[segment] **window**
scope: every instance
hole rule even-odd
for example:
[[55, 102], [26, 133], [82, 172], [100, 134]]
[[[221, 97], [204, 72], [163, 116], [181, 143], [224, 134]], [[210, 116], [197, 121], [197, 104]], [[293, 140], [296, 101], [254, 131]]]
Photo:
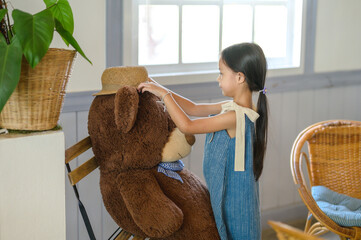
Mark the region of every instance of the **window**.
[[126, 16], [125, 20], [124, 61], [125, 65], [146, 65], [149, 73], [154, 75], [171, 74], [212, 73], [218, 71], [218, 60], [220, 51], [224, 48], [235, 43], [246, 42], [256, 42], [263, 48], [268, 62], [269, 69], [299, 68], [301, 61], [301, 40], [303, 0], [131, 0], [127, 0], [124, 7]]

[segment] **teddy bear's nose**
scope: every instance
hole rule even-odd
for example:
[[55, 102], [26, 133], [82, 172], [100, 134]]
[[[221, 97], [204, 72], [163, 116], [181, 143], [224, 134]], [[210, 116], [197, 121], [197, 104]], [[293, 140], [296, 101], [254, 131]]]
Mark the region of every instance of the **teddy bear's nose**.
[[186, 134], [185, 137], [188, 143], [188, 144], [192, 146], [195, 142], [195, 136], [190, 134]]

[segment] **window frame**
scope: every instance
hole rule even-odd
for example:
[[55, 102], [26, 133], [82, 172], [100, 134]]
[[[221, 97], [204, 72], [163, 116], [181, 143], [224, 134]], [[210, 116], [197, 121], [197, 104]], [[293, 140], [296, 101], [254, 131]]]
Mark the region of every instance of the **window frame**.
[[[147, 68], [158, 73], [149, 75], [154, 78], [162, 84], [186, 84], [210, 82], [215, 81], [218, 75], [218, 63], [212, 63], [182, 63], [183, 67], [187, 69], [187, 71], [179, 71], [179, 64], [159, 65], [145, 65]], [[142, 3], [163, 4], [170, 1], [164, 0], [124, 0], [123, 5], [123, 36], [122, 61], [123, 65], [128, 66], [137, 65], [138, 51], [138, 5]], [[306, 19], [307, 0], [303, 0], [302, 7], [301, 38], [300, 66], [298, 67], [274, 69], [269, 69], [266, 77], [274, 77], [292, 75], [299, 75], [304, 73], [304, 65], [306, 30], [305, 31]], [[222, 5], [222, 4], [235, 2], [240, 3], [244, 1], [240, 0], [224, 0], [219, 3], [219, 0], [208, 0], [201, 3], [205, 5], [216, 3]], [[176, 3], [181, 4], [192, 4], [187, 0], [177, 0]], [[270, 6], [270, 2], [266, 0], [256, 0], [258, 4], [266, 3]], [[220, 13], [220, 25], [222, 25], [222, 8]], [[221, 49], [222, 40], [221, 42], [222, 35], [220, 34], [219, 48]], [[293, 24], [288, 24], [288, 28], [292, 27]], [[181, 13], [180, 15], [180, 26], [181, 24]], [[292, 14], [290, 10], [287, 14]], [[222, 27], [220, 27], [220, 31], [222, 31]], [[180, 54], [178, 58], [182, 58]], [[278, 1], [281, 2], [285, 2], [282, 0]], [[181, 33], [178, 37], [181, 38]], [[179, 53], [182, 51], [179, 48]], [[211, 68], [215, 70], [208, 70]]]

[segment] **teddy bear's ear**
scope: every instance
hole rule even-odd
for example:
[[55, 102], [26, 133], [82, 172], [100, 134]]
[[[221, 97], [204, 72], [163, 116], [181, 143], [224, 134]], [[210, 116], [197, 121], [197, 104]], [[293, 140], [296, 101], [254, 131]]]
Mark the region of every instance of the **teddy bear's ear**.
[[135, 122], [138, 110], [139, 96], [136, 88], [129, 86], [125, 86], [120, 88], [117, 92], [115, 96], [114, 108], [115, 120], [117, 127], [117, 129], [124, 133], [129, 132], [132, 128]]

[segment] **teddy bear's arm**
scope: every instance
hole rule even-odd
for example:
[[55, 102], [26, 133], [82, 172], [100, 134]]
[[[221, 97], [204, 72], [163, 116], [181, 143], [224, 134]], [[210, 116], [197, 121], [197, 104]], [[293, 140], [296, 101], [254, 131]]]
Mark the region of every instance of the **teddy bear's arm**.
[[167, 197], [164, 194], [153, 174], [150, 170], [134, 170], [121, 173], [118, 177], [119, 189], [127, 208], [136, 224], [150, 237], [162, 238], [170, 235], [179, 229], [183, 222], [183, 214], [176, 204]]

